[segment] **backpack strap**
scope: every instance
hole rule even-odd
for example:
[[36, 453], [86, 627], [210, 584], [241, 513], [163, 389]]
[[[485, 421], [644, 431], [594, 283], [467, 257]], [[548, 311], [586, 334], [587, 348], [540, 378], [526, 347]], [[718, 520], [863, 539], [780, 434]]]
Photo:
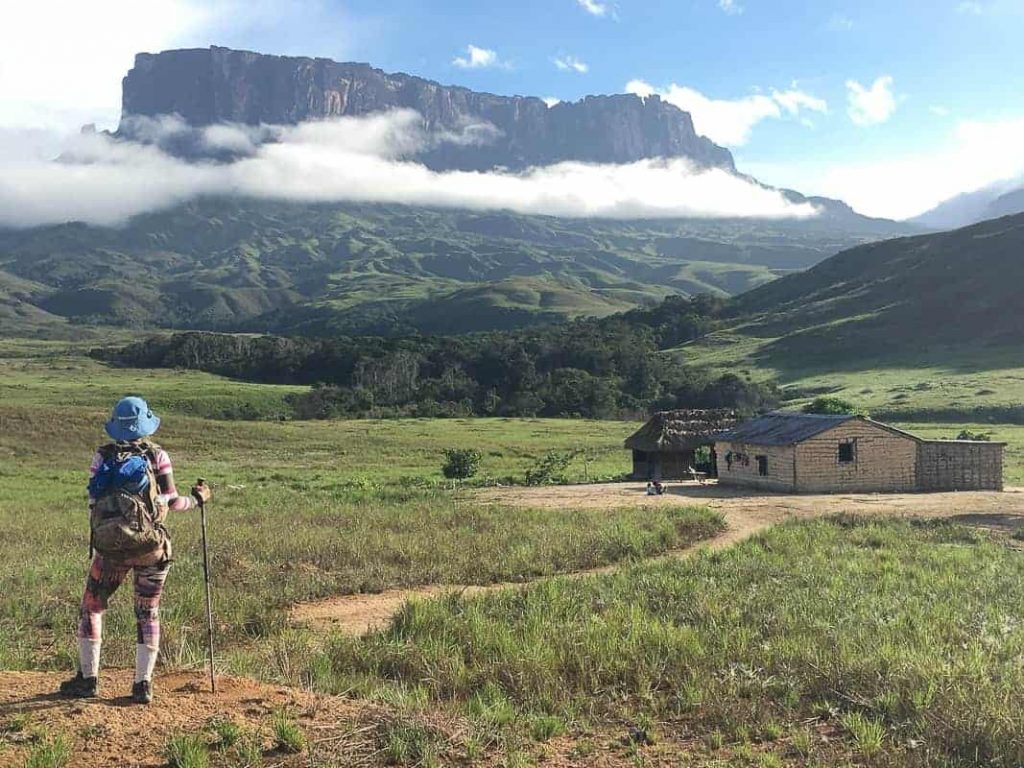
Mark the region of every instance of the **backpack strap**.
[[149, 485], [148, 498], [149, 507], [151, 512], [156, 516], [158, 508], [157, 502], [157, 498], [160, 494], [159, 479], [157, 473], [158, 457], [158, 453], [161, 449], [158, 444], [141, 441], [138, 445], [147, 461], [152, 477], [152, 481]]

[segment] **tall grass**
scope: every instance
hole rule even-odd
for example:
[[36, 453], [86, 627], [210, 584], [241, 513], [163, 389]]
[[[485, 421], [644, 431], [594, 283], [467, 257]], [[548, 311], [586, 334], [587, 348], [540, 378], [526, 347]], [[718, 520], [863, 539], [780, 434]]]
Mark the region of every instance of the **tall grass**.
[[345, 689], [382, 679], [405, 685], [415, 680], [436, 700], [479, 711], [481, 690], [492, 700], [508, 699], [518, 712], [574, 718], [623, 718], [639, 712], [685, 722], [708, 733], [782, 732], [778, 723], [836, 716], [860, 755], [903, 754], [905, 744], [919, 745], [912, 760], [931, 765], [953, 760], [1013, 767], [1024, 761], [1024, 630], [1024, 561], [1019, 554], [966, 529], [941, 524], [881, 523], [839, 518], [784, 526], [731, 550], [676, 562], [638, 566], [623, 573], [586, 580], [551, 579], [523, 590], [410, 604], [386, 631], [360, 640], [337, 637], [319, 666], [318, 686]]

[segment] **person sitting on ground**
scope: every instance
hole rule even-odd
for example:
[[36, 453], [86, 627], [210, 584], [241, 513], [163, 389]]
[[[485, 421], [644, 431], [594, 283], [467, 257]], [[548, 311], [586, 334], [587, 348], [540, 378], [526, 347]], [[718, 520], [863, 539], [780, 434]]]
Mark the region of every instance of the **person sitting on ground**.
[[653, 484], [656, 495], [664, 495], [664, 486], [660, 480], [655, 480]]
[[655, 487], [653, 481], [648, 481], [646, 489], [646, 495], [651, 496], [655, 495], [656, 493]]
[[86, 582], [78, 626], [79, 670], [74, 678], [60, 684], [60, 695], [85, 699], [97, 695], [103, 615], [110, 598], [132, 570], [134, 574], [136, 633], [136, 666], [131, 698], [137, 703], [148, 704], [152, 699], [152, 678], [160, 646], [159, 604], [173, 554], [164, 521], [168, 511], [186, 511], [211, 498], [211, 491], [204, 483], [192, 487], [192, 496], [179, 496], [175, 484], [170, 456], [158, 445], [145, 439], [154, 434], [161, 422], [141, 397], [125, 397], [117, 403], [104, 429], [115, 442], [100, 446], [89, 468], [90, 548], [91, 565]]

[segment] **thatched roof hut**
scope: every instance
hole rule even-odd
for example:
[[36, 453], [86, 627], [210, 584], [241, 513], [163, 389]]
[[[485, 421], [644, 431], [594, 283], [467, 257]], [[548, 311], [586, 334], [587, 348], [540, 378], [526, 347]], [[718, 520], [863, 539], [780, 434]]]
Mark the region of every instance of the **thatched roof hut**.
[[[719, 434], [736, 426], [738, 419], [735, 411], [726, 409], [710, 409], [704, 410], [690, 409], [657, 412], [643, 427], [625, 440], [625, 447], [633, 451], [633, 477], [637, 479], [681, 479], [689, 476], [689, 470], [696, 465], [696, 451], [700, 448], [713, 445]], [[713, 458], [711, 467], [703, 467], [710, 475], [714, 473]]]

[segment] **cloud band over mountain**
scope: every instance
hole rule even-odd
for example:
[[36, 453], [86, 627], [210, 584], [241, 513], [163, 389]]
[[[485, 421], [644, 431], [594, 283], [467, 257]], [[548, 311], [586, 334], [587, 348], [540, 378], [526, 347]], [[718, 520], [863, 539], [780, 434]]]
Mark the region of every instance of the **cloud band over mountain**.
[[70, 139], [59, 161], [20, 160], [15, 153], [7, 153], [0, 169], [0, 225], [21, 227], [77, 220], [97, 225], [116, 225], [137, 214], [166, 207], [200, 196], [233, 195], [301, 201], [394, 203], [475, 209], [506, 209], [522, 213], [615, 218], [672, 217], [739, 217], [794, 218], [815, 216], [814, 206], [789, 202], [781, 194], [719, 169], [699, 170], [683, 159], [653, 159], [622, 165], [600, 165], [566, 162], [515, 173], [496, 170], [488, 172], [434, 171], [415, 161], [415, 155], [440, 143], [488, 142], [493, 126], [469, 124], [458, 132], [432, 133], [425, 130], [420, 116], [410, 109], [369, 116], [303, 123], [295, 126], [257, 126], [217, 125], [198, 130], [199, 140], [210, 150], [232, 153], [227, 162], [188, 162], [161, 151], [160, 143], [190, 129], [174, 117], [152, 120], [141, 128], [153, 144], [120, 141], [105, 134], [86, 134]]

